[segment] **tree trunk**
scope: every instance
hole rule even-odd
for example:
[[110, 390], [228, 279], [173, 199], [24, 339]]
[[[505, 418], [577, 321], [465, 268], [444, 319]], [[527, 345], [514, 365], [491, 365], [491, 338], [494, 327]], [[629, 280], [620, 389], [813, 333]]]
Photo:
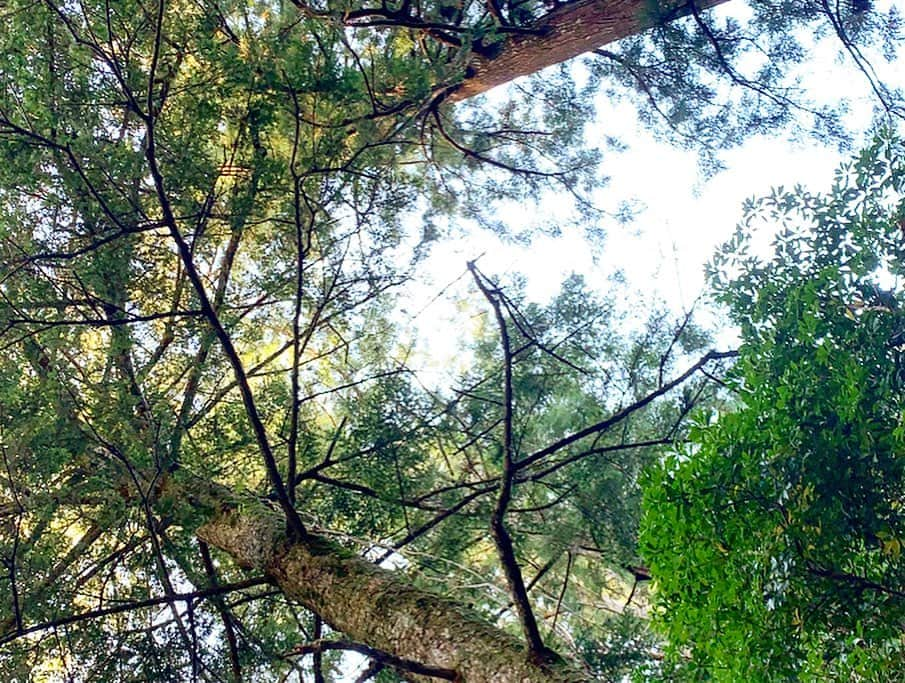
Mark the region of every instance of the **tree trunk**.
[[284, 533], [285, 523], [263, 511], [256, 514], [231, 510], [217, 515], [197, 532], [199, 538], [227, 553], [241, 566], [265, 572], [285, 594], [316, 613], [333, 628], [354, 640], [402, 659], [421, 663], [427, 668], [455, 672], [456, 680], [465, 683], [575, 683], [588, 679], [565, 663], [541, 664], [530, 661], [524, 644], [486, 622], [474, 613], [449, 599], [414, 587], [398, 573], [380, 568], [322, 537], [311, 536], [302, 541], [290, 542]]
[[[537, 20], [530, 28], [533, 33], [512, 36], [496, 47], [494, 56], [473, 54], [464, 82], [447, 97], [451, 101], [461, 101], [518, 78], [562, 62], [621, 39], [691, 13], [691, 5], [683, 0], [574, 0], [560, 6]], [[728, 0], [695, 0], [697, 9], [707, 9]]]

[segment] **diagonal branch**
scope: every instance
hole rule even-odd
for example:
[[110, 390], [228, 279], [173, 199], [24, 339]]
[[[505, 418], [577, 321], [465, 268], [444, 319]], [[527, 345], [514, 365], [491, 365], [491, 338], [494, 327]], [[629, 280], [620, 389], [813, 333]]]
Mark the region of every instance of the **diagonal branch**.
[[257, 512], [226, 510], [217, 514], [197, 532], [199, 538], [229, 554], [239, 565], [265, 572], [286, 595], [321, 616], [325, 623], [354, 641], [366, 643], [374, 649], [433, 668], [454, 670], [461, 680], [470, 683], [500, 683], [506, 681], [525, 683], [577, 683], [589, 679], [560, 660], [534, 661], [522, 643], [493, 626], [471, 611], [448, 598], [417, 588], [401, 573], [379, 567], [323, 537], [311, 534], [302, 539], [288, 539], [281, 520], [263, 510]]
[[563, 3], [537, 20], [529, 27], [530, 31], [509, 36], [499, 44], [493, 56], [472, 53], [464, 81], [446, 98], [452, 101], [462, 101], [520, 77], [532, 74], [542, 69], [565, 61], [613, 42], [687, 15], [691, 12], [711, 8], [727, 0], [593, 0], [576, 0]]
[[737, 357], [739, 351], [733, 350], [724, 352], [710, 351], [683, 373], [669, 382], [661, 385], [657, 390], [650, 393], [640, 400], [599, 422], [563, 438], [525, 457], [517, 463], [517, 469], [523, 469], [540, 460], [574, 443], [591, 435], [605, 431], [631, 414], [643, 408], [658, 398], [680, 385], [710, 362]]
[[235, 347], [231, 336], [224, 326], [208, 295], [200, 274], [197, 269], [190, 247], [179, 228], [156, 156], [156, 136], [153, 116], [146, 119], [146, 141], [145, 156], [163, 218], [177, 249], [188, 279], [192, 285], [199, 300], [201, 312], [208, 321], [233, 371], [243, 404], [268, 474], [269, 479], [287, 519], [287, 523], [295, 535], [304, 536], [306, 532], [305, 527], [289, 497], [286, 487], [277, 465], [276, 458], [261, 417], [243, 364]]
[[176, 593], [134, 602], [120, 603], [95, 610], [66, 616], [29, 626], [11, 633], [0, 634], [0, 646], [23, 636], [48, 630], [71, 624], [98, 619], [111, 615], [134, 611], [139, 609], [167, 605], [173, 602], [195, 601], [267, 584], [269, 580], [258, 577], [188, 593]]

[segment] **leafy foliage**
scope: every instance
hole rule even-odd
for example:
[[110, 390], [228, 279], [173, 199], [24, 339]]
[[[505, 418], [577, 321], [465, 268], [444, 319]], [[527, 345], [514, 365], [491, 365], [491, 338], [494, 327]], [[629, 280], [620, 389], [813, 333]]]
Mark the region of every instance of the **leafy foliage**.
[[[605, 675], [651, 664], [650, 635], [632, 610], [644, 600], [636, 549], [639, 475], [664, 446], [684, 437], [686, 415], [714, 394], [712, 378], [697, 372], [721, 356], [698, 357], [707, 339], [688, 319], [677, 322], [644, 301], [642, 321], [617, 305], [626, 289], [614, 280], [609, 301], [598, 298], [576, 277], [548, 307], [526, 302], [516, 281], [479, 280], [495, 318], [486, 317], [471, 351], [472, 364], [455, 387], [424, 387], [408, 358], [411, 347], [393, 312], [431, 243], [463, 223], [503, 230], [501, 206], [538, 203], [552, 189], [576, 198], [572, 220], [598, 218], [587, 196], [604, 181], [585, 129], [602, 73], [580, 88], [566, 69], [527, 90], [512, 89], [498, 105], [449, 102], [477, 57], [491, 58], [548, 12], [546, 3], [178, 0], [5, 1], [0, 9], [0, 491], [0, 585], [0, 678], [7, 680], [255, 680], [339, 676], [338, 655], [309, 646], [336, 635], [319, 618], [195, 537], [199, 526], [226, 507], [261, 518], [281, 514], [296, 541], [311, 529], [433, 588], [461, 597], [505, 631], [535, 610], [546, 640]], [[744, 54], [713, 55], [709, 49], [736, 39], [697, 16], [630, 51], [634, 59], [661, 50], [683, 70], [663, 76], [653, 96], [681, 102], [680, 82], [701, 101], [713, 101], [712, 77]], [[814, 13], [795, 12], [782, 22], [775, 2], [769, 22], [750, 24], [751, 40], [763, 39], [777, 62], [762, 87], [798, 58], [793, 35]], [[670, 117], [731, 127], [735, 136], [764, 129], [766, 118], [715, 106]], [[508, 556], [488, 539], [488, 520], [496, 516], [512, 538]], [[858, 517], [889, 554], [898, 530]], [[516, 595], [500, 569], [524, 577], [525, 595]], [[623, 61], [633, 92], [652, 92]], [[372, 652], [375, 669], [386, 666], [386, 653]], [[699, 134], [705, 147], [731, 143]]]
[[[657, 581], [658, 614], [682, 667], [692, 679], [781, 681], [800, 676], [842, 680], [893, 680], [905, 660], [900, 628], [905, 614], [903, 543], [905, 531], [905, 460], [903, 456], [903, 403], [901, 278], [905, 273], [903, 222], [905, 215], [905, 150], [899, 137], [884, 132], [869, 149], [839, 171], [828, 195], [782, 190], [749, 205], [747, 219], [715, 259], [711, 280], [741, 330], [743, 343], [731, 379], [738, 406], [724, 415], [700, 415], [688, 449], [665, 460], [647, 482], [642, 545]], [[759, 256], [751, 245], [766, 218], [778, 229], [771, 257]]]

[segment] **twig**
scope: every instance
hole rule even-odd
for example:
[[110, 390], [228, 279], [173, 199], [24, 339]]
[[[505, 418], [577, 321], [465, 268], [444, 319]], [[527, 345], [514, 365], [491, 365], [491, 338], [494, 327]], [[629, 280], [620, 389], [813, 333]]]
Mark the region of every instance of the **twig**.
[[504, 371], [503, 464], [497, 502], [491, 517], [491, 530], [506, 577], [508, 586], [520, 620], [523, 632], [532, 653], [539, 656], [546, 651], [530, 603], [522, 574], [515, 553], [514, 544], [505, 524], [505, 515], [511, 499], [515, 473], [513, 441], [513, 392], [512, 371], [513, 359], [507, 325], [503, 316], [501, 302], [502, 296], [497, 288], [488, 286], [486, 279], [478, 270], [474, 262], [469, 262], [468, 267], [477, 286], [493, 308], [499, 330], [504, 360]]
[[0, 636], [0, 645], [4, 645], [22, 636], [66, 625], [145, 608], [169, 604], [173, 601], [201, 600], [212, 596], [225, 594], [253, 587], [271, 583], [267, 577], [258, 577], [243, 581], [228, 584], [188, 593], [176, 593], [144, 600], [114, 605], [109, 607], [55, 619], [24, 628], [15, 632]]
[[385, 664], [409, 673], [454, 681], [459, 679], [457, 672], [451, 669], [428, 666], [416, 661], [396, 656], [354, 641], [344, 640], [331, 640], [319, 639], [312, 642], [299, 645], [292, 649], [291, 655], [314, 655], [333, 650], [357, 652]]

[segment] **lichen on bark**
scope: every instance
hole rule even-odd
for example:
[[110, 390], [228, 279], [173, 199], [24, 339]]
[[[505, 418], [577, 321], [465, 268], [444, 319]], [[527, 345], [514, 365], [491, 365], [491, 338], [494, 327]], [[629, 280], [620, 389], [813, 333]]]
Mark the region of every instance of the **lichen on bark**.
[[474, 612], [448, 598], [415, 587], [397, 573], [373, 564], [326, 538], [314, 535], [298, 540], [289, 540], [279, 518], [270, 515], [244, 513], [237, 508], [221, 512], [196, 532], [200, 539], [230, 555], [240, 566], [265, 572], [285, 594], [315, 612], [334, 629], [375, 649], [431, 667], [455, 671], [464, 683], [577, 683], [588, 678], [564, 662], [540, 663], [531, 661], [527, 648], [518, 639], [488, 623]]

